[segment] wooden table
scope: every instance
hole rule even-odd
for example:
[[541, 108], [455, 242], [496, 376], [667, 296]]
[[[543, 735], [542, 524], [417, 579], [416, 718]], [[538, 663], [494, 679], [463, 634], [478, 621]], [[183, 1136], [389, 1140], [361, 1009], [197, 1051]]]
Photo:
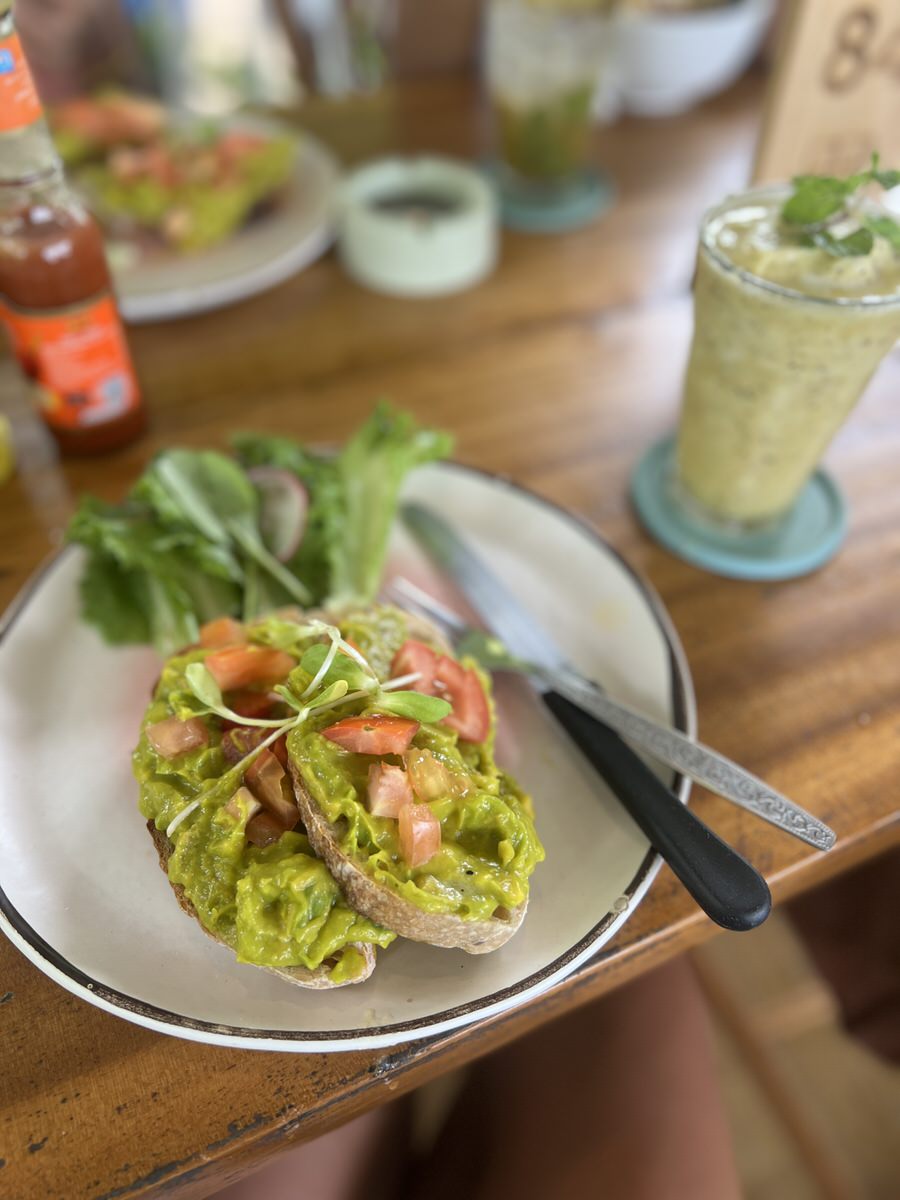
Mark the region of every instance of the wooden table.
[[[900, 748], [900, 359], [890, 358], [827, 457], [853, 505], [850, 538], [838, 558], [820, 573], [792, 583], [752, 585], [716, 579], [676, 560], [642, 534], [625, 497], [629, 471], [644, 447], [676, 421], [680, 380], [690, 335], [689, 285], [698, 215], [705, 205], [747, 180], [762, 85], [752, 78], [691, 115], [661, 122], [624, 121], [600, 133], [599, 148], [618, 185], [618, 203], [601, 224], [564, 237], [507, 236], [499, 271], [484, 286], [456, 298], [418, 303], [381, 299], [353, 286], [330, 258], [265, 296], [209, 316], [132, 330], [132, 342], [153, 416], [152, 436], [114, 458], [66, 465], [63, 483], [117, 499], [156, 448], [175, 442], [209, 446], [247, 423], [313, 440], [339, 440], [363, 418], [375, 397], [385, 395], [428, 421], [455, 431], [462, 460], [505, 473], [587, 516], [662, 593], [686, 647], [698, 693], [701, 735], [819, 815], [838, 831], [838, 846], [824, 857], [717, 798], [695, 791], [698, 813], [764, 870], [780, 901], [900, 841], [896, 785]], [[632, 920], [594, 962], [527, 1008], [451, 1035], [384, 1053], [297, 1056], [236, 1051], [178, 1041], [126, 1023], [82, 1003], [45, 978], [4, 940], [0, 948], [0, 1194], [17, 1200], [204, 1196], [282, 1150], [479, 1055], [661, 963], [715, 932], [665, 870]], [[389, 103], [318, 116], [318, 123], [351, 159], [387, 145], [474, 154], [481, 126], [468, 84], [434, 82], [408, 88]], [[44, 492], [39, 509], [30, 500], [31, 477], [0, 490], [0, 605], [7, 603], [45, 554], [64, 514], [65, 498]]]

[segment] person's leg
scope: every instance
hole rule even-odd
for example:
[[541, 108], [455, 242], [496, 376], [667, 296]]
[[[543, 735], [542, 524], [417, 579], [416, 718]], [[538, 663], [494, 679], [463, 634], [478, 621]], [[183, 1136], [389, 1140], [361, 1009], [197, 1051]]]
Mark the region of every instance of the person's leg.
[[837, 996], [846, 1030], [879, 1056], [900, 1064], [900, 849], [896, 849], [800, 897], [788, 905], [788, 911], [816, 965]]
[[463, 1093], [417, 1181], [416, 1200], [457, 1200], [463, 1193], [471, 1200], [493, 1200], [506, 1194], [520, 1200], [564, 1200], [606, 1196], [629, 1200], [736, 1200], [740, 1194], [728, 1127], [719, 1090], [705, 1002], [688, 964], [682, 960], [662, 968], [498, 1052], [474, 1067]]

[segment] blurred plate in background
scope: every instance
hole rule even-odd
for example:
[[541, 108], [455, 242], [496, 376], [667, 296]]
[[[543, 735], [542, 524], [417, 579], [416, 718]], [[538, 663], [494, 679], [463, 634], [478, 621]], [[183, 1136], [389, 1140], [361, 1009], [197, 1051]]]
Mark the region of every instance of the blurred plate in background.
[[187, 255], [161, 249], [147, 254], [131, 242], [109, 240], [109, 255], [121, 312], [130, 323], [178, 318], [225, 306], [271, 288], [318, 259], [331, 245], [334, 235], [334, 198], [339, 175], [339, 167], [331, 152], [306, 133], [300, 136], [294, 173], [272, 206], [226, 240], [210, 248]]

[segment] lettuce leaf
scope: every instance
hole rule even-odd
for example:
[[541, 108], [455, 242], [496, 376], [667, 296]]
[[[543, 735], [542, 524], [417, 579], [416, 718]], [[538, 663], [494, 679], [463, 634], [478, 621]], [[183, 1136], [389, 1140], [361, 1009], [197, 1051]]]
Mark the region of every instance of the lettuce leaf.
[[163, 656], [197, 639], [199, 624], [221, 614], [235, 612], [240, 601], [239, 571], [228, 555], [192, 531], [164, 526], [149, 509], [132, 501], [116, 507], [85, 496], [69, 524], [67, 540], [85, 545], [90, 554], [81, 585], [82, 613], [110, 643], [151, 642]]
[[389, 536], [403, 483], [408, 473], [417, 466], [449, 455], [454, 447], [451, 435], [419, 426], [410, 414], [396, 411], [383, 401], [347, 444], [336, 460], [341, 496], [339, 535], [329, 543], [330, 577], [329, 602], [338, 605], [372, 602], [377, 594], [385, 564]]
[[[81, 587], [83, 616], [111, 643], [151, 642], [163, 656], [196, 640], [200, 624], [224, 614], [251, 619], [288, 604], [340, 605], [371, 602], [380, 586], [390, 531], [403, 482], [412, 468], [448, 454], [453, 444], [447, 434], [420, 427], [412, 417], [381, 404], [337, 455], [313, 452], [287, 438], [249, 433], [234, 437], [237, 460], [215, 451], [166, 450], [155, 458], [124, 502], [116, 506], [84, 496], [68, 527], [67, 540], [85, 545], [90, 554]], [[277, 466], [294, 472], [307, 488], [310, 501], [303, 541], [289, 563], [276, 561], [264, 545], [258, 529], [258, 496], [244, 469], [261, 465]]]

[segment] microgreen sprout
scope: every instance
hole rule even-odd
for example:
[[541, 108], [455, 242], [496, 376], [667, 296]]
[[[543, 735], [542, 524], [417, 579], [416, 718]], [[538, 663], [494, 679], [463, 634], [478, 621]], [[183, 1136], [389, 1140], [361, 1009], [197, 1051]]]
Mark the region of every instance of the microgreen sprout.
[[[232, 777], [236, 780], [260, 754], [283, 735], [303, 724], [311, 713], [365, 699], [381, 711], [426, 723], [436, 723], [451, 713], [451, 705], [445, 700], [406, 689], [421, 678], [421, 672], [408, 673], [381, 683], [368, 661], [345, 642], [338, 629], [323, 622], [311, 622], [310, 634], [326, 633], [330, 640], [330, 647], [319, 643], [305, 651], [300, 666], [305, 670], [314, 672], [311, 682], [298, 697], [286, 685], [278, 685], [273, 691], [294, 710], [291, 716], [271, 719], [245, 717], [225, 705], [222, 692], [208, 668], [200, 661], [189, 664], [185, 670], [185, 678], [190, 691], [203, 707], [195, 715], [213, 714], [240, 725], [272, 730], [268, 736], [239, 760], [226, 775], [215, 781], [183, 809], [170, 823], [166, 831], [167, 838], [211, 795], [221, 789], [224, 781]], [[329, 682], [316, 696], [312, 694], [336, 666], [343, 673]], [[353, 663], [336, 664], [337, 655], [348, 651]], [[350, 674], [360, 685], [351, 693], [345, 673]]]

